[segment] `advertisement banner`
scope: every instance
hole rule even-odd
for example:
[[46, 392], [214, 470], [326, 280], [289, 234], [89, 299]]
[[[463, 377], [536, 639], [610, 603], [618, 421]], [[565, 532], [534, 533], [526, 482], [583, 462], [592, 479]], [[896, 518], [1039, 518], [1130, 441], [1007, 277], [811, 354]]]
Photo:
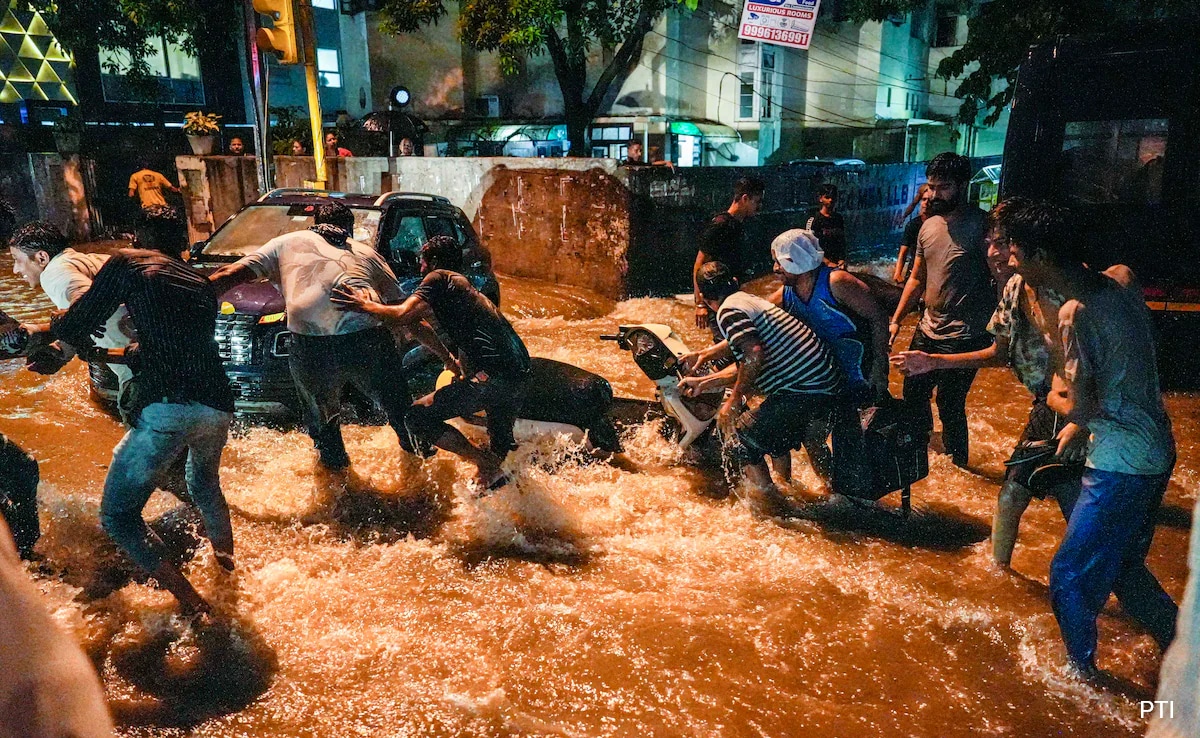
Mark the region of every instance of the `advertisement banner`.
[[809, 46], [819, 6], [820, 0], [747, 0], [744, 6], [738, 33], [740, 39], [759, 41], [806, 50]]

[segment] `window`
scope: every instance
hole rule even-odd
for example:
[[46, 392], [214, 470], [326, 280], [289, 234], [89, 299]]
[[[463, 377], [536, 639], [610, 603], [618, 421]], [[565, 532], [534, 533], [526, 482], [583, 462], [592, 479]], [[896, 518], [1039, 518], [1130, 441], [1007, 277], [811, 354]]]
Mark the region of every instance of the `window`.
[[946, 47], [957, 46], [958, 16], [953, 7], [939, 7], [934, 30], [933, 47]]
[[593, 142], [598, 143], [623, 143], [628, 141], [633, 137], [632, 126], [624, 125], [626, 126], [596, 126], [591, 128], [590, 137]]
[[312, 7], [322, 9], [337, 10], [337, 4], [336, 0], [312, 0]]
[[760, 88], [763, 92], [760, 96], [761, 101], [760, 118], [770, 119], [774, 117], [773, 95], [775, 62], [775, 51], [764, 46], [762, 50], [760, 73]]
[[741, 81], [739, 89], [739, 118], [746, 119], [753, 118], [754, 108], [754, 76], [753, 72], [744, 72], [740, 78]]
[[316, 52], [317, 56], [317, 68], [320, 85], [331, 88], [340, 88], [342, 83], [339, 64], [338, 51], [334, 49], [326, 49], [318, 48]]
[[105, 102], [146, 102], [204, 104], [205, 99], [198, 58], [173, 41], [156, 37], [149, 40], [151, 51], [146, 60], [151, 80], [148, 84], [133, 85], [127, 80], [129, 58], [126, 52], [100, 49], [99, 54], [102, 87]]
[[1124, 203], [1144, 205], [1156, 205], [1162, 203], [1163, 173], [1168, 136], [1168, 119], [1150, 119], [1066, 122], [1059, 168], [1059, 179], [1066, 205], [1091, 205]]
[[387, 249], [385, 256], [399, 278], [415, 276], [419, 274], [420, 249], [429, 238], [439, 235], [451, 236], [461, 244], [466, 243], [461, 225], [455, 223], [453, 219], [444, 216], [415, 214], [411, 212], [405, 213], [396, 212], [390, 219], [394, 230], [387, 239]]

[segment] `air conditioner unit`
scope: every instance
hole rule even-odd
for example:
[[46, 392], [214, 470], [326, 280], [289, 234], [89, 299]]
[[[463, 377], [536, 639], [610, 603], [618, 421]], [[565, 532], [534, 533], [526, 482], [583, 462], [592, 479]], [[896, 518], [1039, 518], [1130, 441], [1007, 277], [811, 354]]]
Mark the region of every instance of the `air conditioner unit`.
[[485, 95], [476, 98], [476, 107], [478, 115], [490, 118], [496, 118], [500, 117], [500, 100], [498, 95]]

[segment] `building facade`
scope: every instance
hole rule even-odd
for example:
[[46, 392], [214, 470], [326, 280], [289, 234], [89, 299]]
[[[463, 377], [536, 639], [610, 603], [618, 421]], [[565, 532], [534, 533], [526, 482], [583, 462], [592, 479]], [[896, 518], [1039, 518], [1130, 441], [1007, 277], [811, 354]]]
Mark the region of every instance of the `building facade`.
[[[870, 162], [921, 161], [944, 149], [979, 157], [1001, 153], [1007, 117], [990, 127], [954, 123], [960, 101], [952, 95], [957, 83], [936, 78], [937, 64], [965, 41], [967, 17], [954, 2], [931, 0], [921, 10], [877, 23], [854, 24], [845, 19], [845, 0], [824, 0], [810, 49], [800, 50], [736, 38], [741, 3], [701, 0], [696, 11], [674, 10], [664, 15], [645, 38], [642, 55], [590, 130], [589, 154], [622, 157], [629, 138], [637, 138], [677, 165], [755, 165], [807, 159], [860, 159]], [[528, 58], [517, 76], [501, 76], [495, 56], [466, 49], [454, 35], [457, 19], [453, 10], [445, 22], [398, 38], [379, 33], [377, 20], [368, 15], [368, 37], [376, 99], [381, 99], [391, 85], [404, 84], [413, 94], [412, 113], [441, 123], [451, 153], [503, 153], [521, 155], [554, 155], [564, 146], [561, 97], [547, 56]], [[474, 151], [456, 151], [455, 142], [475, 141]], [[595, 52], [593, 80], [604, 56]]]

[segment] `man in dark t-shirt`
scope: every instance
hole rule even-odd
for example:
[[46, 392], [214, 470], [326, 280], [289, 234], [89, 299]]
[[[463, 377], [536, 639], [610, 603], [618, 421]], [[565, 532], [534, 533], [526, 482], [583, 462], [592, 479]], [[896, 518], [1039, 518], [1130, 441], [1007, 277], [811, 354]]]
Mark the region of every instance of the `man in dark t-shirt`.
[[820, 186], [818, 192], [819, 209], [812, 214], [805, 225], [805, 229], [813, 231], [817, 235], [820, 246], [825, 255], [826, 262], [831, 266], [839, 266], [845, 263], [847, 244], [844, 217], [836, 211], [839, 194], [836, 185], [826, 183]]
[[743, 224], [746, 219], [754, 216], [760, 209], [765, 189], [764, 181], [753, 177], [742, 177], [735, 182], [733, 200], [728, 209], [714, 216], [701, 233], [698, 252], [693, 269], [693, 282], [696, 311], [696, 327], [701, 328], [712, 328], [715, 340], [719, 340], [712, 314], [700, 293], [697, 276], [706, 262], [719, 261], [726, 265], [735, 277], [741, 279], [743, 266], [742, 249]]
[[163, 470], [181, 453], [187, 453], [187, 489], [200, 513], [219, 565], [234, 569], [233, 536], [227, 505], [220, 488], [219, 467], [234, 408], [234, 397], [220, 358], [214, 334], [218, 300], [207, 279], [178, 257], [187, 247], [183, 220], [174, 208], [157, 206], [145, 209], [135, 229], [139, 247], [117, 251], [97, 273], [90, 289], [47, 326], [30, 326], [30, 346], [61, 339], [85, 356], [92, 332], [103, 325], [120, 305], [125, 304], [139, 339], [125, 354], [135, 373], [122, 392], [121, 408], [131, 427], [116, 448], [104, 484], [99, 513], [104, 530], [127, 554], [179, 600], [186, 613], [207, 612], [211, 607], [163, 554], [164, 544], [141, 516]]
[[[406, 423], [411, 433], [420, 441], [459, 455], [476, 464], [480, 486], [491, 491], [510, 481], [500, 468], [504, 456], [516, 447], [512, 429], [530, 376], [530, 356], [519, 336], [497, 308], [462, 275], [462, 249], [453, 237], [435, 236], [422, 247], [421, 260], [424, 279], [413, 295], [400, 305], [388, 306], [372, 301], [367, 291], [344, 287], [334, 291], [333, 301], [344, 309], [364, 312], [392, 326], [409, 327], [424, 321], [432, 325], [444, 343], [431, 347], [457, 376], [453, 382], [418, 400], [408, 412]], [[480, 449], [469, 442], [458, 430], [444, 421], [457, 417], [466, 417], [483, 410], [486, 415], [491, 449]]]

